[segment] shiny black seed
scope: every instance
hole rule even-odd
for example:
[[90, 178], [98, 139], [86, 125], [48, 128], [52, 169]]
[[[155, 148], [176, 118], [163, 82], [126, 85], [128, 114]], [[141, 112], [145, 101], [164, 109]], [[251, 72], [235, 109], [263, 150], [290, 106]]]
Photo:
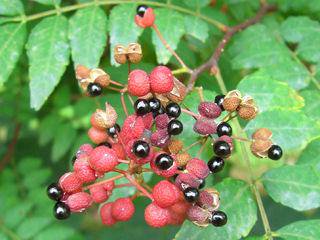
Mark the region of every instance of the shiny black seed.
[[212, 213], [211, 221], [212, 225], [217, 226], [215, 227], [220, 227], [226, 224], [227, 222], [227, 216], [224, 212], [220, 211], [216, 211]]
[[213, 157], [209, 160], [207, 164], [209, 169], [212, 173], [216, 173], [222, 170], [224, 166], [224, 160], [220, 157], [215, 156]]
[[228, 143], [224, 141], [218, 141], [214, 143], [213, 147], [214, 153], [218, 156], [222, 157], [226, 157], [226, 156], [230, 155], [231, 151], [230, 147]]
[[181, 112], [181, 110], [180, 106], [176, 103], [169, 103], [166, 107], [165, 112], [166, 110], [167, 115], [170, 117], [176, 118], [180, 116]]
[[112, 145], [108, 142], [105, 142], [101, 143], [97, 146], [105, 146], [109, 148], [112, 148]]
[[276, 145], [272, 145], [268, 151], [268, 157], [273, 160], [278, 160], [282, 157], [283, 153], [283, 152], [280, 146]]
[[61, 202], [57, 202], [54, 206], [53, 211], [55, 218], [59, 219], [60, 220], [67, 219], [70, 215], [70, 209], [65, 203]]
[[53, 183], [51, 184], [47, 187], [47, 194], [49, 198], [53, 200], [58, 201], [62, 198], [63, 194], [63, 190], [57, 185], [59, 184]]
[[114, 138], [120, 131], [121, 130], [119, 125], [117, 124], [116, 124], [112, 127], [107, 129], [107, 133], [110, 137]]
[[146, 114], [150, 112], [150, 108], [147, 100], [143, 99], [139, 99], [135, 101], [134, 108], [137, 115], [141, 116]]
[[222, 104], [224, 100], [225, 95], [217, 95], [215, 98], [214, 102], [219, 106], [222, 111], [224, 111], [223, 105]]
[[102, 87], [99, 84], [95, 83], [89, 83], [87, 87], [87, 91], [91, 97], [93, 97], [101, 95], [102, 91]]
[[133, 151], [136, 156], [140, 158], [144, 158], [148, 156], [150, 151], [150, 147], [148, 143], [144, 141], [140, 140], [136, 141], [135, 141], [133, 145]]
[[169, 135], [176, 135], [180, 134], [183, 130], [183, 125], [179, 120], [173, 119], [175, 120], [171, 120], [168, 124], [167, 128]]
[[219, 137], [224, 135], [231, 136], [232, 134], [232, 129], [229, 123], [225, 122], [221, 122], [217, 127], [217, 134]]
[[199, 193], [198, 189], [190, 187], [186, 188], [183, 192], [184, 196], [186, 200], [186, 201], [191, 202], [196, 202], [199, 197]]
[[166, 170], [170, 168], [173, 164], [174, 161], [172, 157], [169, 155], [165, 153], [161, 154], [160, 154], [156, 157], [155, 162], [155, 164], [158, 168], [162, 170]]
[[146, 5], [139, 5], [136, 10], [137, 15], [140, 15], [138, 16], [143, 17], [145, 13], [148, 8], [148, 6]]
[[206, 183], [205, 180], [206, 179], [199, 179], [200, 183], [199, 187], [198, 188], [200, 189], [204, 188]]
[[154, 112], [158, 112], [159, 111], [161, 107], [161, 103], [159, 99], [155, 98], [152, 98], [148, 100], [149, 106], [150, 107], [150, 111]]

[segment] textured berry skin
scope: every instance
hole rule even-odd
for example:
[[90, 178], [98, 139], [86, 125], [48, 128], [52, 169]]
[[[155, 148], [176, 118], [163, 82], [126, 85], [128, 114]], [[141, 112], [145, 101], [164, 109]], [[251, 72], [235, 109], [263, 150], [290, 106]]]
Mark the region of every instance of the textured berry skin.
[[119, 159], [124, 159], [126, 158], [126, 154], [125, 151], [120, 143], [115, 143], [113, 144], [112, 145], [112, 149], [115, 151], [118, 158]]
[[110, 193], [113, 191], [115, 185], [114, 181], [109, 181], [103, 184], [103, 188]]
[[150, 27], [152, 26], [155, 20], [155, 15], [153, 9], [148, 7], [145, 12], [144, 11], [143, 17], [137, 14], [136, 16], [135, 14], [135, 22], [138, 26], [143, 28]]
[[170, 137], [167, 131], [167, 129], [162, 129], [155, 131], [151, 136], [151, 144], [154, 146], [160, 147], [161, 148], [166, 147], [169, 143]]
[[198, 107], [198, 111], [200, 115], [207, 118], [211, 118], [214, 119], [220, 116], [221, 114], [221, 109], [216, 103], [212, 102], [201, 102]]
[[202, 160], [197, 158], [192, 158], [194, 159], [189, 160], [186, 166], [187, 171], [192, 174], [198, 178], [203, 179], [207, 177], [209, 175], [210, 171], [206, 163]]
[[153, 121], [154, 121], [152, 112], [146, 114], [142, 117], [144, 124], [145, 128], [147, 129], [151, 129], [152, 125], [153, 125]]
[[157, 129], [166, 129], [170, 119], [169, 118], [167, 114], [161, 114], [155, 117], [155, 121]]
[[155, 185], [153, 189], [153, 194], [152, 192], [155, 201], [157, 205], [163, 208], [166, 208], [171, 206], [178, 202], [180, 198], [181, 193], [179, 189], [173, 184], [170, 182], [166, 180], [162, 180]]
[[197, 199], [197, 204], [202, 207], [206, 208], [213, 205], [214, 202], [213, 195], [206, 191], [201, 191], [199, 197], [198, 201]]
[[91, 153], [89, 159], [89, 163], [91, 167], [97, 171], [102, 172], [108, 172], [114, 169], [118, 164], [118, 159], [115, 151], [114, 150], [104, 146], [99, 146], [94, 149]]
[[180, 173], [175, 180], [175, 185], [181, 190], [183, 190], [187, 188], [188, 187], [198, 188], [200, 184], [200, 183], [194, 175], [187, 173]]
[[135, 211], [135, 207], [131, 199], [132, 198], [119, 198], [114, 202], [112, 206], [111, 213], [114, 219], [118, 221], [126, 221], [130, 220], [133, 215]]
[[197, 120], [195, 124], [194, 123], [193, 129], [195, 132], [200, 134], [203, 135], [213, 134], [216, 133], [217, 126], [214, 120], [208, 118], [202, 117], [198, 119]]
[[113, 203], [110, 202], [103, 205], [100, 209], [100, 216], [103, 224], [107, 226], [111, 226], [115, 224], [117, 222], [113, 217], [111, 213], [111, 211]]
[[70, 193], [75, 193], [81, 191], [82, 185], [82, 184], [81, 180], [77, 177], [75, 173], [71, 172], [68, 172], [61, 176], [59, 180], [59, 185], [63, 191], [63, 192]]
[[106, 201], [109, 197], [108, 193], [103, 186], [99, 185], [91, 187], [90, 188], [90, 194], [92, 198], [95, 203], [101, 203]]
[[96, 178], [95, 170], [91, 168], [90, 163], [89, 165], [88, 159], [87, 157], [83, 158], [84, 157], [77, 159], [76, 160], [74, 164], [74, 172], [76, 176], [80, 179], [82, 183], [88, 183], [93, 181], [97, 179]]
[[171, 211], [179, 215], [185, 215], [190, 207], [191, 207], [191, 204], [186, 201], [183, 199], [173, 205], [169, 208]]
[[164, 66], [159, 66], [154, 68], [150, 75], [150, 84], [152, 92], [153, 92], [161, 94], [170, 92], [173, 88], [174, 86], [173, 77], [172, 73], [170, 69]]
[[142, 117], [134, 115], [129, 115], [124, 122], [122, 130], [120, 134], [122, 140], [124, 144], [125, 144], [131, 140], [134, 139], [140, 138], [142, 135], [144, 131], [145, 127]]
[[173, 165], [168, 169], [167, 170], [163, 170], [159, 169], [155, 162], [156, 159], [158, 155], [162, 153], [163, 152], [158, 152], [155, 156], [151, 161], [150, 164], [150, 166], [155, 173], [160, 176], [167, 177], [165, 178], [171, 177], [175, 175], [178, 169], [177, 170], [177, 165], [175, 161], [173, 161]]
[[131, 71], [128, 78], [128, 91], [131, 95], [139, 97], [143, 96], [149, 93], [150, 91], [150, 82], [148, 74], [145, 71], [137, 69], [132, 71]]
[[77, 192], [79, 193], [75, 193], [69, 196], [66, 202], [66, 203], [69, 207], [72, 213], [73, 212], [82, 212], [86, 209], [90, 207], [92, 203], [92, 199], [90, 195], [88, 193], [84, 192]]
[[203, 224], [207, 223], [210, 216], [210, 213], [207, 211], [196, 205], [191, 207], [190, 207], [187, 213], [188, 219], [191, 221], [196, 221], [198, 223]]
[[91, 127], [88, 131], [88, 135], [90, 139], [93, 143], [98, 144], [105, 142], [108, 140], [108, 136], [106, 132], [102, 130], [100, 130], [94, 127]]
[[89, 144], [84, 144], [80, 146], [76, 154], [76, 158], [80, 158], [83, 155], [88, 156], [91, 152], [93, 149], [93, 147]]
[[146, 223], [150, 226], [153, 227], [158, 228], [166, 226], [170, 221], [170, 211], [167, 209], [162, 208], [157, 205], [157, 204], [153, 202], [146, 207], [144, 215]]

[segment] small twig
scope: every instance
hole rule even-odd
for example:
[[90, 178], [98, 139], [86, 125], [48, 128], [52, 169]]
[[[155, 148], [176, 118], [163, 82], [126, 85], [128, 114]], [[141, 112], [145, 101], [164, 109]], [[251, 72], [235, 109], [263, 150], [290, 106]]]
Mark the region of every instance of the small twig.
[[137, 189], [138, 190], [147, 197], [153, 201], [154, 200], [152, 195], [143, 187], [138, 183], [136, 181], [133, 177], [132, 179], [132, 176], [128, 174], [125, 175], [126, 177]]
[[252, 18], [244, 22], [232, 27], [229, 27], [225, 33], [224, 37], [222, 39], [219, 43], [217, 47], [209, 60], [201, 65], [192, 71], [187, 88], [188, 92], [192, 90], [195, 83], [195, 82], [200, 74], [205, 71], [210, 69], [210, 72], [215, 75], [220, 74], [218, 67], [218, 63], [221, 55], [225, 48], [227, 44], [230, 40], [232, 36], [238, 32], [243, 30], [249, 27], [250, 26], [255, 24], [261, 20], [263, 16], [269, 12], [275, 11], [276, 10], [276, 6], [272, 5], [267, 5], [263, 4], [258, 13]]
[[118, 82], [111, 80], [110, 79], [110, 83], [111, 83], [117, 86], [124, 87], [124, 85]]
[[114, 177], [98, 182], [95, 183], [87, 186], [83, 188], [83, 190], [87, 190], [91, 188], [92, 187], [107, 183], [108, 182], [114, 181], [121, 178], [125, 177], [124, 174], [119, 174], [121, 175], [118, 175]]
[[124, 97], [124, 92], [121, 92], [120, 96], [121, 100], [121, 102], [125, 115], [128, 116], [129, 115], [128, 112]]
[[121, 163], [129, 164], [131, 162], [127, 160], [118, 159], [118, 162]]
[[193, 118], [197, 119], [201, 117], [200, 115], [193, 112], [189, 110], [182, 108], [181, 107], [181, 111], [189, 115], [195, 117]]
[[125, 183], [123, 184], [119, 184], [114, 186], [114, 188], [119, 188], [127, 187], [131, 187], [135, 186], [131, 183]]

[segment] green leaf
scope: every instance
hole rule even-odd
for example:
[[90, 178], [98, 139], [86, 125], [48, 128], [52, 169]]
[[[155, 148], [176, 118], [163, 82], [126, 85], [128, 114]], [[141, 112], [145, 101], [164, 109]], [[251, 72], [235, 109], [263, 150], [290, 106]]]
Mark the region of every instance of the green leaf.
[[[155, 9], [155, 13], [157, 17], [157, 25], [163, 37], [167, 42], [172, 49], [176, 50], [179, 42], [181, 38], [186, 32], [184, 24], [184, 19], [183, 15], [172, 10], [166, 9]], [[166, 48], [160, 40], [155, 31], [152, 31], [152, 41], [155, 47], [156, 54], [158, 63], [167, 64], [171, 57], [171, 54]]]
[[110, 16], [110, 41], [111, 47], [110, 45], [111, 62], [114, 66], [116, 64], [113, 57], [113, 51], [114, 47], [118, 44], [122, 44], [126, 46], [130, 43], [137, 42], [138, 38], [141, 34], [143, 29], [138, 27], [134, 22], [134, 18], [136, 11], [136, 4], [121, 4], [123, 5], [118, 5], [112, 9]]
[[245, 69], [264, 68], [274, 79], [287, 82], [292, 88], [299, 89], [306, 87], [310, 80], [310, 75], [306, 68], [298, 61], [292, 59], [290, 52], [283, 43], [273, 36], [273, 35], [267, 27], [261, 24], [257, 24], [247, 29], [238, 35], [229, 49], [232, 57], [232, 65], [234, 69]]
[[210, 0], [194, 0], [190, 1], [183, 1], [186, 5], [194, 9], [196, 9], [204, 7], [210, 4]]
[[49, 225], [53, 218], [49, 217], [28, 217], [30, 218], [26, 218], [24, 222], [17, 228], [17, 233], [20, 237], [24, 239], [28, 239], [33, 237], [38, 233], [44, 228]]
[[238, 239], [249, 234], [257, 219], [257, 208], [250, 191], [250, 187], [246, 183], [239, 180], [234, 180], [229, 178], [216, 185], [217, 190], [220, 192], [221, 206], [221, 210], [226, 212], [228, 218], [228, 222], [225, 226], [218, 228], [213, 228], [211, 225], [204, 229], [194, 225], [190, 221], [186, 221], [182, 226], [180, 230], [175, 237], [176, 240], [200, 240], [221, 239], [222, 235], [224, 240], [229, 240]]
[[208, 38], [209, 34], [208, 35], [209, 28], [206, 22], [196, 17], [190, 15], [186, 15], [185, 18], [184, 25], [185, 23], [186, 34], [190, 35], [194, 37], [203, 42]]
[[320, 37], [320, 26], [319, 22], [310, 19], [310, 18], [302, 16], [297, 17], [290, 17], [283, 22], [281, 26], [281, 31], [282, 35], [287, 42], [293, 43], [297, 43], [299, 44], [296, 50], [298, 56], [307, 61], [315, 63], [320, 61], [320, 51], [319, 47]]
[[90, 7], [92, 8], [87, 8], [77, 11], [75, 15], [70, 19], [69, 24], [69, 38], [71, 42], [72, 59], [73, 59], [75, 65], [80, 64], [84, 65], [90, 68], [98, 67], [100, 59], [104, 51], [107, 41], [108, 20], [106, 15], [104, 11], [99, 7]]
[[49, 115], [43, 119], [42, 120], [40, 123], [39, 132], [39, 143], [42, 147], [43, 146], [47, 144], [53, 139], [56, 132], [54, 130], [56, 126], [58, 119], [57, 121], [56, 115]]
[[319, 135], [319, 125], [309, 118], [304, 115], [302, 111], [276, 110], [268, 111], [260, 113], [254, 120], [250, 121], [245, 128], [248, 134], [250, 135], [259, 128], [263, 127], [268, 128], [273, 132], [273, 137], [272, 135], [273, 142], [281, 146], [284, 150], [288, 150], [299, 149], [303, 148], [306, 144]]
[[299, 211], [309, 210], [316, 208], [320, 206], [320, 175], [318, 175], [313, 167], [309, 165], [298, 165], [294, 166], [282, 166], [282, 167], [270, 170], [263, 175], [262, 181], [268, 193], [275, 201]]
[[265, 71], [261, 70], [249, 75], [248, 75], [241, 81], [237, 87], [242, 93], [253, 97], [257, 104], [259, 108], [259, 112], [263, 112], [268, 110], [279, 109], [292, 110], [301, 108], [304, 104], [303, 98], [297, 94], [298, 93], [285, 83], [277, 81], [271, 78]]
[[27, 53], [29, 58], [30, 64], [29, 74], [30, 78], [30, 84], [31, 106], [34, 110], [39, 110], [59, 82], [61, 77], [63, 74], [69, 61], [69, 48], [67, 35], [68, 29], [68, 20], [63, 16], [55, 16], [46, 18], [39, 23], [37, 25], [31, 32], [27, 45]]
[[64, 226], [61, 224], [57, 224], [52, 226], [40, 232], [34, 239], [36, 240], [40, 240], [44, 239], [49, 240], [56, 240], [57, 238], [57, 236], [59, 236], [59, 240], [69, 239], [76, 233], [74, 229], [68, 228]]
[[28, 213], [31, 209], [33, 207], [33, 203], [23, 201], [11, 208], [8, 208], [3, 214], [4, 219], [5, 219], [4, 223], [7, 227], [12, 228], [16, 228], [16, 226], [22, 222], [26, 217]]
[[24, 13], [24, 8], [22, 2], [19, 0], [0, 0], [0, 15], [7, 15], [11, 16], [15, 15], [19, 15]]
[[312, 119], [319, 121], [320, 121], [320, 95], [318, 90], [305, 90], [300, 92], [301, 96], [304, 98], [305, 102], [305, 105], [303, 109], [304, 113], [309, 117]]
[[320, 220], [316, 219], [318, 220], [313, 220], [299, 221], [295, 222], [283, 227], [277, 231], [277, 235], [278, 233], [282, 239], [287, 240], [318, 240], [320, 237]]
[[235, 17], [236, 20], [241, 21], [245, 20], [255, 15], [258, 8], [259, 8], [260, 4], [259, 5], [259, 0], [225, 0], [224, 3], [227, 4], [228, 8], [228, 9], [233, 17]]
[[33, 0], [33, 1], [46, 5], [60, 5], [61, 1], [62, 0]]
[[320, 171], [320, 157], [319, 153], [320, 145], [320, 138], [317, 138], [308, 144], [308, 146], [304, 149], [297, 162], [297, 164], [305, 165], [309, 165], [314, 166], [317, 171]]
[[51, 154], [52, 158], [52, 160], [56, 162], [57, 161], [67, 152], [72, 145], [74, 141], [76, 138], [76, 133], [77, 135], [76, 129], [71, 126], [68, 124], [62, 124], [60, 125], [59, 125], [55, 135]]
[[[26, 38], [27, 33], [26, 26], [23, 22], [19, 24], [8, 24], [0, 27], [0, 63], [1, 67], [0, 82], [0, 86], [7, 80], [14, 68], [21, 54], [22, 54], [23, 48]], [[1, 2], [0, 7], [1, 9]]]

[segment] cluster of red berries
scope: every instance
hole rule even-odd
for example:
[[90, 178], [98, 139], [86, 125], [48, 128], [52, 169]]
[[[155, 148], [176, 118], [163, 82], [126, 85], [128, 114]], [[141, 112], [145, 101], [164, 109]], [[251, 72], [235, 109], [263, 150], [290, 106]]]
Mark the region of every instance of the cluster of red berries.
[[[57, 202], [54, 206], [54, 214], [57, 219], [65, 219], [69, 217], [71, 212], [81, 212], [87, 209], [94, 203], [101, 204], [99, 211], [102, 223], [107, 226], [111, 226], [118, 222], [130, 220], [135, 211], [134, 201], [136, 197], [144, 196], [150, 199], [151, 203], [146, 207], [144, 216], [147, 224], [153, 227], [161, 227], [172, 224], [180, 225], [187, 219], [202, 227], [210, 225], [221, 226], [227, 224], [227, 215], [223, 212], [218, 210], [220, 205], [219, 193], [213, 188], [204, 189], [206, 179], [210, 173], [216, 173], [222, 170], [224, 166], [224, 160], [230, 156], [233, 149], [232, 127], [225, 120], [215, 123], [225, 109], [230, 113], [238, 112], [239, 116], [246, 120], [255, 116], [257, 110], [252, 99], [243, 97], [236, 91], [225, 95], [218, 95], [213, 102], [201, 102], [198, 107], [199, 115], [186, 109], [181, 108], [179, 104], [183, 99], [186, 93], [186, 86], [174, 77], [170, 69], [164, 66], [157, 66], [149, 74], [140, 69], [129, 72], [128, 85], [123, 85], [110, 79], [109, 75], [100, 69], [89, 69], [80, 65], [76, 70], [76, 76], [82, 89], [91, 97], [101, 95], [103, 87], [119, 91], [123, 99], [124, 92], [139, 98], [133, 103], [135, 113], [131, 115], [127, 114], [125, 103], [122, 99], [123, 107], [127, 116], [121, 128], [117, 121], [118, 115], [116, 110], [109, 103], [105, 103], [105, 109], [97, 109], [90, 118], [91, 127], [88, 132], [88, 136], [95, 145], [85, 144], [80, 147], [74, 158], [73, 171], [66, 173], [60, 177], [59, 181], [48, 186], [47, 191], [48, 197]], [[177, 137], [183, 130], [183, 123], [178, 119], [182, 111], [196, 118], [193, 128], [196, 133], [213, 139], [213, 151], [215, 155], [207, 162], [198, 158], [192, 158]], [[280, 159], [282, 152], [280, 147], [272, 144], [270, 132], [264, 129], [257, 132], [253, 135], [252, 147], [255, 151], [256, 155], [262, 157], [268, 156], [273, 159]], [[118, 63], [135, 62], [142, 57], [140, 45], [132, 44], [127, 47], [121, 45], [115, 57]], [[142, 5], [137, 8], [136, 23], [142, 27], [154, 26], [155, 17], [152, 8]], [[124, 187], [135, 187], [137, 191], [134, 195], [124, 198], [119, 198], [112, 202], [107, 202], [114, 189]], [[165, 178], [152, 187], [143, 181], [143, 172], [152, 172]], [[129, 183], [117, 184], [119, 178], [126, 178]], [[110, 88], [109, 83], [122, 87], [122, 89]], [[117, 174], [107, 179], [109, 173]], [[126, 168], [117, 168], [125, 163]]]

